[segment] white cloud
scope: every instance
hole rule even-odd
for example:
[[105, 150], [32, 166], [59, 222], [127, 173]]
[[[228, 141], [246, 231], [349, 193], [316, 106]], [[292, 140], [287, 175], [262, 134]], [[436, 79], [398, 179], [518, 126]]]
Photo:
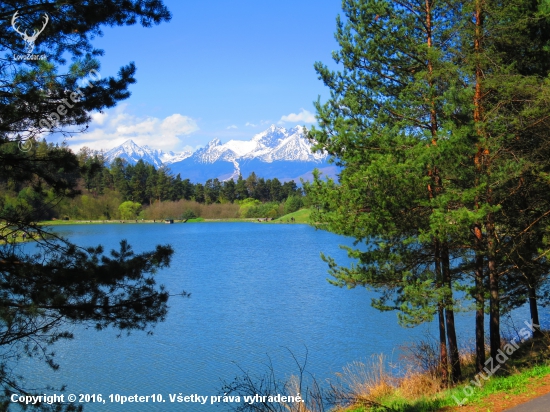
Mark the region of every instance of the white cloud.
[[237, 129], [239, 128], [235, 125], [231, 125], [226, 128], [228, 130], [233, 129]]
[[71, 138], [67, 142], [73, 150], [77, 151], [84, 145], [96, 150], [108, 150], [130, 139], [140, 146], [147, 145], [153, 148], [167, 150], [182, 150], [186, 145], [182, 138], [199, 130], [198, 126], [195, 120], [189, 117], [176, 113], [164, 118], [151, 117], [139, 117], [129, 114], [125, 110], [125, 105], [121, 105], [113, 110], [102, 113], [93, 113], [89, 129], [86, 133], [79, 134]]
[[247, 122], [245, 125], [245, 126], [250, 127], [257, 127], [257, 125], [250, 122]]
[[92, 121], [99, 125], [102, 125], [104, 122], [107, 116], [105, 113], [106, 112], [95, 112], [91, 114]]
[[314, 114], [302, 108], [299, 114], [293, 113], [288, 114], [290, 115], [283, 115], [278, 123], [280, 124], [287, 123], [315, 123], [316, 121]]

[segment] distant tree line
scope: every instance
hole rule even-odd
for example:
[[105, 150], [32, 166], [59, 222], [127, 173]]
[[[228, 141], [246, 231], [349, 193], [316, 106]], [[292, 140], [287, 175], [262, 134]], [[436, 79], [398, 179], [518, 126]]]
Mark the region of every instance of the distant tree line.
[[[57, 200], [49, 188], [43, 187], [36, 187], [31, 184], [16, 181], [7, 177], [0, 181], [0, 195], [6, 207], [16, 210], [22, 208], [33, 214], [35, 221], [55, 218], [86, 219], [114, 219], [137, 218], [142, 206], [148, 207], [156, 203], [165, 202], [194, 201], [202, 205], [223, 204], [238, 204], [243, 206], [240, 215], [238, 205], [235, 209], [238, 217], [276, 217], [283, 213], [292, 212], [303, 206], [303, 191], [292, 181], [281, 183], [277, 178], [267, 179], [259, 177], [253, 172], [245, 179], [240, 175], [237, 180], [220, 181], [216, 178], [208, 180], [204, 183], [193, 183], [188, 179], [184, 179], [178, 174], [174, 176], [167, 167], [157, 168], [140, 160], [133, 166], [119, 157], [109, 165], [101, 153], [95, 152], [88, 148], [82, 148], [76, 156], [79, 168], [73, 172], [71, 177], [76, 183], [73, 189], [81, 195]], [[39, 141], [31, 150], [38, 155], [52, 151], [56, 146]], [[139, 213], [128, 212], [128, 204]], [[140, 216], [147, 218], [147, 213]]]
[[109, 166], [100, 153], [95, 153], [87, 148], [82, 148], [78, 154], [82, 169], [85, 189], [89, 192], [96, 194], [105, 194], [105, 188], [119, 192], [125, 201], [133, 201], [142, 204], [152, 204], [156, 201], [194, 200], [199, 203], [211, 204], [216, 203], [229, 203], [250, 198], [265, 202], [282, 202], [291, 196], [302, 196], [302, 190], [292, 181], [281, 183], [278, 178], [266, 179], [258, 177], [253, 171], [245, 180], [240, 174], [236, 182], [232, 179], [221, 181], [217, 178], [207, 180], [204, 184], [200, 183], [193, 184], [189, 179], [184, 179], [178, 174], [174, 176], [167, 167], [156, 168], [140, 159], [134, 166], [122, 159], [118, 158]]

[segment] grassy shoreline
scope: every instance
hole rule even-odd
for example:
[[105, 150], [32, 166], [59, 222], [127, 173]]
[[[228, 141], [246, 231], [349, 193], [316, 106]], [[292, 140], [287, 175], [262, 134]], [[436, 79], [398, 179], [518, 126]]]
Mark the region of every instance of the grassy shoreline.
[[[174, 220], [174, 224], [205, 223], [234, 222], [256, 223], [269, 224], [309, 224], [310, 209], [303, 209], [269, 221], [261, 221], [257, 218], [226, 218], [208, 219], [200, 218], [189, 219], [185, 221], [181, 220]], [[36, 222], [40, 226], [59, 226], [82, 225], [117, 224], [166, 224], [164, 220], [147, 220], [141, 219], [123, 220], [119, 219], [113, 220], [88, 220], [80, 219], [78, 220], [53, 220]], [[11, 232], [8, 237], [9, 243], [19, 243], [33, 241], [32, 237], [23, 238], [22, 233], [17, 232], [15, 238], [11, 238]], [[7, 244], [5, 240], [0, 239], [0, 245]]]
[[[380, 407], [357, 406], [346, 409], [345, 412], [375, 412], [383, 410], [388, 410], [398, 412], [431, 412], [435, 411], [446, 412], [464, 412], [477, 411], [492, 412], [501, 411], [522, 403], [527, 400], [533, 399], [550, 391], [550, 364], [534, 366], [508, 376], [494, 376], [480, 387], [463, 382], [454, 388], [443, 390], [435, 394], [421, 396], [415, 399], [403, 397], [400, 393], [389, 395], [380, 399]], [[471, 396], [466, 398], [463, 388], [469, 386], [474, 389]], [[549, 388], [536, 391], [543, 386]], [[516, 398], [521, 401], [517, 402]]]
[[[297, 211], [280, 217], [267, 222], [259, 222], [258, 218], [228, 218], [208, 219], [200, 218], [190, 219], [186, 221], [178, 220], [174, 219], [174, 224], [185, 223], [202, 223], [225, 222], [240, 222], [263, 223], [271, 223], [269, 224], [280, 223], [305, 224], [309, 223], [310, 209], [302, 209]], [[162, 220], [146, 220], [140, 219], [124, 220], [120, 219], [108, 220], [86, 220], [80, 219], [78, 220], [56, 220], [42, 221], [37, 224], [44, 226], [80, 225], [95, 224], [167, 224]]]
[[[37, 224], [45, 226], [81, 225], [111, 224], [167, 224], [162, 220], [140, 220], [142, 219], [124, 220], [116, 219], [118, 220], [62, 220], [42, 221]], [[190, 219], [186, 221], [174, 220], [174, 224], [189, 223], [202, 223], [223, 221], [228, 222], [241, 222], [254, 221], [257, 219], [206, 219], [198, 218], [196, 219]]]
[[434, 411], [457, 412], [495, 412], [502, 411], [542, 395], [550, 392], [550, 332], [545, 332], [543, 337], [529, 339], [521, 344], [518, 350], [510, 355], [506, 361], [499, 365], [498, 371], [493, 375], [485, 373], [481, 377], [476, 375], [473, 365], [474, 356], [467, 356], [463, 361], [463, 379], [452, 388], [440, 388], [433, 385], [433, 377], [428, 373], [411, 373], [399, 379], [393, 379], [389, 376], [382, 374], [376, 379], [361, 384], [354, 390], [355, 405], [342, 410], [346, 412], [372, 412], [386, 410], [397, 412], [430, 412]]

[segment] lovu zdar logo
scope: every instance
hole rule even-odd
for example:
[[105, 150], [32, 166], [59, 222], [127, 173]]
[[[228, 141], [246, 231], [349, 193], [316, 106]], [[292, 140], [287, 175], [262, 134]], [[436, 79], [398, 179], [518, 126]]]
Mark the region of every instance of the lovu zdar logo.
[[49, 21], [49, 17], [45, 12], [43, 17], [44, 19], [43, 25], [40, 30], [34, 29], [32, 35], [27, 35], [27, 29], [23, 32], [16, 26], [16, 22], [19, 17], [18, 15], [18, 11], [16, 11], [13, 16], [11, 22], [13, 29], [20, 35], [21, 35], [26, 44], [25, 48], [25, 52], [29, 54], [33, 52], [35, 46], [35, 42], [38, 36], [42, 33]]

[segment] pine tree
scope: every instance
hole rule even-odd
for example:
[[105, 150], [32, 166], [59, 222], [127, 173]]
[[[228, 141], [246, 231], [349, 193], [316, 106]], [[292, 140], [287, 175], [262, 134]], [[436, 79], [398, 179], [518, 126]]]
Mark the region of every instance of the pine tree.
[[276, 177], [271, 180], [268, 180], [269, 184], [269, 192], [270, 200], [274, 202], [281, 202], [284, 200], [282, 190], [282, 184]]
[[[334, 56], [344, 69], [336, 73], [317, 63], [316, 69], [332, 95], [326, 104], [316, 103], [320, 129], [309, 134], [319, 150], [326, 150], [343, 169], [338, 183], [317, 179], [307, 187], [309, 200], [317, 207], [312, 217], [323, 228], [351, 236], [366, 244], [364, 250], [349, 249], [349, 255], [360, 262], [348, 269], [327, 258], [336, 285], [352, 287], [364, 285], [382, 293], [375, 305], [381, 310], [398, 309], [404, 323], [416, 324], [437, 315], [439, 319], [441, 358], [443, 366], [447, 358], [447, 341], [452, 381], [459, 379], [458, 345], [454, 331], [453, 280], [467, 286], [476, 302], [476, 366], [479, 371], [485, 366], [484, 314], [487, 291], [489, 296], [491, 357], [500, 349], [500, 313], [529, 299], [533, 318], [537, 318], [536, 293], [547, 286], [547, 243], [545, 236], [550, 210], [545, 190], [547, 168], [548, 94], [549, 43], [547, 6], [539, 2], [526, 0], [503, 2], [479, 0], [474, 2], [427, 2], [344, 1], [346, 23], [339, 21], [337, 36], [341, 49]], [[515, 294], [500, 305], [503, 290]]]
[[[464, 62], [469, 65], [470, 76], [475, 92], [473, 96], [473, 121], [472, 142], [477, 149], [473, 161], [476, 172], [475, 183], [475, 211], [478, 215], [475, 230], [477, 240], [476, 283], [478, 308], [476, 333], [477, 339], [477, 369], [482, 370], [484, 356], [481, 338], [483, 331], [483, 290], [485, 261], [489, 287], [490, 337], [491, 356], [495, 357], [500, 346], [501, 291], [509, 286], [500, 282], [510, 280], [510, 276], [502, 276], [531, 266], [518, 263], [522, 260], [532, 262], [541, 246], [540, 236], [533, 236], [545, 222], [543, 218], [548, 206], [532, 185], [542, 183], [533, 178], [545, 165], [539, 160], [546, 151], [547, 109], [547, 87], [542, 79], [549, 74], [550, 56], [548, 49], [548, 33], [549, 15], [540, 2], [528, 0], [504, 2], [478, 0], [466, 9], [474, 14], [473, 24], [465, 31], [463, 47]], [[523, 274], [525, 280], [531, 276]], [[526, 235], [522, 241], [520, 234]]]
[[[156, 185], [157, 187], [157, 197], [159, 201], [169, 200], [171, 197], [173, 177], [165, 166], [158, 169], [157, 174], [158, 177]], [[155, 170], [153, 165], [149, 165], [150, 169]], [[149, 173], [153, 173], [152, 171]]]
[[246, 178], [245, 183], [249, 197], [253, 198], [257, 198], [256, 193], [256, 187], [258, 183], [258, 179], [255, 173], [256, 172], [251, 172], [249, 176]]
[[111, 165], [109, 170], [112, 176], [115, 190], [116, 190], [122, 195], [123, 199], [128, 200], [130, 199], [130, 194], [128, 174], [126, 169], [127, 163], [123, 160], [117, 157]]
[[200, 203], [204, 203], [205, 201], [205, 190], [204, 185], [200, 184], [202, 183], [198, 183], [194, 185], [194, 189], [193, 198], [196, 202]]
[[233, 203], [236, 198], [236, 184], [234, 180], [233, 179], [229, 179], [229, 180], [223, 182], [223, 183], [220, 196], [220, 202], [224, 203], [227, 202]]
[[326, 258], [336, 285], [352, 287], [362, 285], [379, 291], [382, 295], [373, 305], [382, 310], [399, 310], [402, 324], [414, 325], [431, 320], [436, 314], [439, 319], [442, 374], [446, 376], [449, 355], [452, 381], [458, 380], [461, 374], [455, 329], [450, 256], [454, 247], [451, 235], [454, 230], [446, 218], [455, 196], [449, 183], [460, 168], [460, 161], [468, 155], [468, 149], [456, 127], [454, 118], [462, 115], [459, 104], [465, 98], [459, 88], [460, 75], [447, 56], [454, 55], [454, 37], [461, 20], [461, 9], [455, 4], [433, 2], [345, 1], [345, 23], [339, 19], [336, 37], [341, 50], [334, 53], [334, 59], [344, 67], [342, 71], [334, 72], [318, 62], [316, 69], [332, 96], [326, 104], [316, 103], [320, 130], [314, 129], [310, 135], [319, 150], [326, 150], [343, 169], [338, 184], [330, 180], [323, 182], [317, 177], [312, 185], [307, 186], [308, 196], [319, 208], [311, 217], [322, 227], [367, 242], [364, 250], [348, 249], [348, 254], [360, 262], [350, 268], [340, 267], [331, 258]]
[[247, 188], [246, 183], [241, 174], [240, 173], [236, 183], [235, 194], [236, 192], [236, 197], [238, 200], [242, 200], [246, 199], [250, 197], [250, 195]]
[[[31, 27], [47, 13], [49, 22], [36, 41], [36, 51], [47, 55], [47, 62], [35, 60], [15, 62], [5, 58], [0, 65], [2, 84], [0, 135], [0, 182], [29, 187], [47, 203], [54, 204], [78, 194], [77, 181], [82, 171], [77, 157], [66, 148], [37, 143], [51, 132], [74, 133], [74, 125], [84, 130], [92, 112], [113, 106], [129, 96], [128, 86], [134, 83], [135, 66], [131, 63], [121, 68], [117, 77], [101, 77], [98, 58], [103, 52], [94, 48], [90, 40], [101, 33], [101, 26], [141, 24], [147, 26], [169, 20], [171, 15], [160, 0], [124, 0], [84, 2], [60, 2], [52, 0], [3, 1], [0, 11], [0, 48], [3, 55], [22, 53], [24, 46], [23, 38], [10, 27], [12, 18], [17, 11], [21, 22]], [[135, 255], [126, 242], [121, 242], [120, 250], [105, 256], [101, 247], [83, 249], [63, 239], [51, 236], [45, 228], [36, 224], [40, 210], [5, 203], [3, 197], [0, 201], [0, 230], [3, 236], [24, 232], [33, 236], [39, 245], [37, 256], [26, 255], [18, 245], [9, 242], [0, 247], [0, 351], [16, 350], [21, 355], [37, 355], [33, 348], [42, 348], [48, 364], [56, 369], [55, 359], [46, 350], [47, 346], [59, 340], [73, 337], [67, 327], [77, 322], [98, 328], [113, 327], [126, 331], [148, 329], [166, 316], [168, 292], [156, 284], [154, 272], [168, 265], [173, 251], [169, 246], [158, 246], [155, 250]], [[25, 383], [10, 373], [2, 356], [0, 374], [2, 405], [8, 405], [10, 392], [25, 393]], [[118, 185], [126, 179], [124, 164], [119, 164], [113, 175], [114, 184]], [[89, 167], [90, 188], [95, 184], [94, 167]], [[74, 410], [79, 408], [70, 405], [58, 405], [55, 410]], [[94, 75], [84, 94], [81, 81]], [[46, 410], [49, 405], [37, 406], [36, 410]]]

